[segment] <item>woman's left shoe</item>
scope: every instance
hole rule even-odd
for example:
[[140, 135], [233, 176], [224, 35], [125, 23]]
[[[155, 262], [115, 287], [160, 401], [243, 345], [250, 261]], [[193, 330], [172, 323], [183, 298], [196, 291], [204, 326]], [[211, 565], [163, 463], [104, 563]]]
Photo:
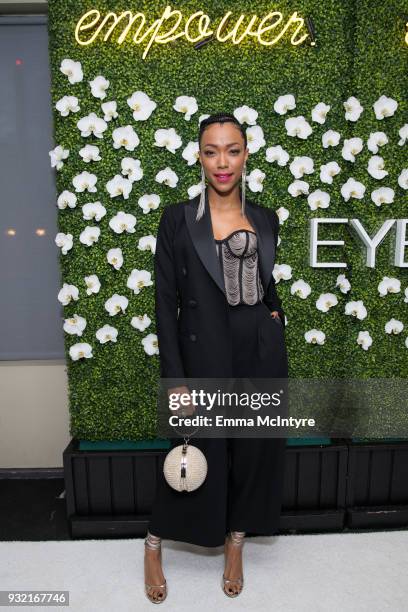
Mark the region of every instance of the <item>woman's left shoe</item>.
[[[223, 572], [221, 586], [224, 593], [229, 597], [236, 597], [242, 592], [244, 584], [244, 579], [243, 574], [240, 578], [234, 579], [229, 579], [225, 578], [225, 574]], [[244, 542], [245, 532], [231, 531], [227, 537], [231, 545], [236, 546], [242, 548]], [[224, 545], [224, 554], [226, 550], [227, 540]], [[238, 589], [235, 587], [229, 585], [238, 585]]]

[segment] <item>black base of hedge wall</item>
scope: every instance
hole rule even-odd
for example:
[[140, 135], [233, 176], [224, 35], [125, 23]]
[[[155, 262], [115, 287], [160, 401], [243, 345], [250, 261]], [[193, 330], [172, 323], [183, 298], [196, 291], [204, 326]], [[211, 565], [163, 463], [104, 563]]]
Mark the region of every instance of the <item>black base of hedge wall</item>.
[[[280, 532], [343, 530], [349, 528], [371, 528], [400, 527], [408, 525], [408, 442], [382, 442], [359, 444], [346, 440], [337, 440], [331, 445], [287, 446], [284, 498], [280, 523]], [[78, 441], [73, 438], [63, 453], [67, 513], [72, 537], [128, 537], [145, 536], [155, 492], [156, 479], [168, 450], [80, 451]]]

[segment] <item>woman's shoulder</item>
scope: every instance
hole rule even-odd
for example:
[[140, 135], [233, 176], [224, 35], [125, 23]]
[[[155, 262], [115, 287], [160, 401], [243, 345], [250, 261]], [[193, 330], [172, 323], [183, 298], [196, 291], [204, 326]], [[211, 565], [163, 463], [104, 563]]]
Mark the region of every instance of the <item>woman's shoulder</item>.
[[252, 200], [248, 200], [247, 198], [247, 203], [251, 206], [263, 212], [267, 217], [274, 225], [277, 223], [279, 224], [279, 218], [276, 212], [273, 208], [273, 207], [263, 205], [263, 204], [255, 202]]

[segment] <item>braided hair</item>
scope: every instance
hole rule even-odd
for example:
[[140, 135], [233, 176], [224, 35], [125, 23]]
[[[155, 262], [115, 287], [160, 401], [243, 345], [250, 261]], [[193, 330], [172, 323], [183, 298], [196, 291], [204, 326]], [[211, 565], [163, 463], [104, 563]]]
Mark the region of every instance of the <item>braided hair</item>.
[[217, 113], [212, 115], [201, 121], [199, 131], [199, 145], [201, 144], [202, 136], [205, 129], [210, 125], [216, 123], [221, 123], [232, 122], [237, 126], [241, 133], [244, 140], [244, 148], [248, 147], [247, 146], [247, 139], [246, 132], [243, 126], [237, 119], [233, 114], [225, 113]]

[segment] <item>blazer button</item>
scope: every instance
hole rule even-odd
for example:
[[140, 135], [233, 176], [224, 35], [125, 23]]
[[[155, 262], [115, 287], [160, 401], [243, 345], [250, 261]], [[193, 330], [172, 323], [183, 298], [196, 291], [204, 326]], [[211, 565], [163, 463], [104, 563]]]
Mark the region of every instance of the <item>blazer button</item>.
[[187, 271], [186, 267], [183, 267], [182, 270], [183, 275], [185, 276], [187, 275]]
[[189, 306], [194, 308], [195, 306], [196, 308], [197, 304], [196, 300], [192, 299], [191, 298], [188, 302]]
[[192, 341], [196, 341], [196, 334], [192, 334], [194, 333], [190, 334], [190, 338]]

